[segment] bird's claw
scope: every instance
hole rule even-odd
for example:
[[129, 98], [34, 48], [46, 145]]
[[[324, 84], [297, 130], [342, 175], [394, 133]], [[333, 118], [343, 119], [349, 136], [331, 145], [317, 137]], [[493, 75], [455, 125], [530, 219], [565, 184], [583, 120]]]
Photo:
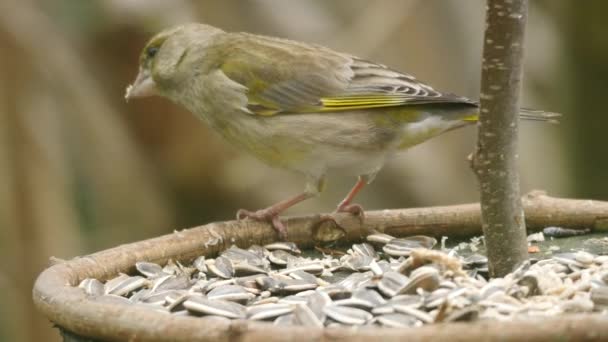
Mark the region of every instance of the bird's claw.
[[340, 204], [334, 213], [349, 213], [355, 216], [357, 216], [362, 222], [364, 219], [364, 210], [362, 206], [358, 204]]
[[358, 218], [362, 223], [364, 219], [364, 210], [362, 206], [358, 204], [340, 204], [335, 211], [331, 214], [325, 214], [321, 215], [317, 224], [319, 225], [323, 224], [327, 222], [331, 222], [337, 226], [339, 226], [334, 214], [341, 213], [346, 213], [351, 214]]
[[286, 228], [280, 219], [279, 214], [272, 210], [266, 209], [259, 210], [254, 212], [243, 209], [237, 210], [237, 220], [250, 219], [263, 222], [267, 222], [271, 224], [273, 228], [278, 232], [280, 240], [287, 240], [287, 232]]

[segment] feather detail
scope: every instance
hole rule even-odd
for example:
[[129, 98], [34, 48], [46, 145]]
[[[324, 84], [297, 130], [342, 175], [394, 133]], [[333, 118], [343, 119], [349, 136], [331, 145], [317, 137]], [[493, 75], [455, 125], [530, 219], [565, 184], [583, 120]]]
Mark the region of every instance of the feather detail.
[[238, 33], [226, 35], [223, 50], [228, 52], [220, 68], [228, 77], [246, 87], [249, 102], [247, 110], [255, 115], [268, 116], [295, 113], [312, 113], [335, 112], [410, 105], [446, 103], [463, 104], [474, 104], [471, 100], [451, 94], [442, 93], [406, 74], [395, 71], [381, 64], [371, 62], [349, 55], [336, 52], [320, 46], [306, 44], [280, 39]]
[[559, 123], [558, 117], [562, 117], [560, 113], [541, 111], [543, 110], [536, 110], [525, 108], [521, 108], [519, 117], [522, 119], [536, 121], [540, 121], [547, 122], [555, 124]]

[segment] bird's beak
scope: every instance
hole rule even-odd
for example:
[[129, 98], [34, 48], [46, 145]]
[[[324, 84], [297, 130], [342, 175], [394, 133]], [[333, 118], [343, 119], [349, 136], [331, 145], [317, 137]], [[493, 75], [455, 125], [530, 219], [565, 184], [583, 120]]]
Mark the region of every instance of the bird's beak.
[[140, 68], [139, 72], [135, 80], [132, 84], [127, 87], [125, 97], [127, 101], [132, 98], [144, 97], [156, 95], [158, 94], [158, 90], [156, 84], [153, 79], [151, 75], [149, 70]]

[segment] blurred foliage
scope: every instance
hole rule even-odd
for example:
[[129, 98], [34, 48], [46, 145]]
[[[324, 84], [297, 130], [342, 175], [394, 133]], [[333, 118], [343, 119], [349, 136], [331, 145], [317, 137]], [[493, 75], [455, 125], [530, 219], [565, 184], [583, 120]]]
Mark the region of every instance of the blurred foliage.
[[[216, 220], [231, 219], [238, 208], [260, 208], [303, 189], [303, 179], [283, 171], [271, 169], [227, 145], [183, 109], [159, 98], [124, 103], [124, 89], [136, 74], [138, 52], [151, 34], [169, 25], [191, 21], [201, 21], [224, 28], [285, 37], [321, 44], [380, 62], [411, 73], [441, 89], [477, 98], [484, 9], [484, 1], [439, 0], [377, 1], [353, 0], [317, 1], [231, 0], [128, 0], [81, 1], [69, 0], [4, 0], [0, 2], [0, 160], [0, 330], [0, 340], [49, 341], [60, 337], [31, 305], [31, 289], [36, 276], [46, 265], [50, 256], [66, 258]], [[608, 8], [604, 2], [532, 1], [528, 32], [524, 105], [565, 113], [561, 126], [522, 124], [521, 161], [523, 192], [539, 187], [559, 196], [607, 198], [607, 165], [603, 132], [608, 123], [601, 101], [608, 87], [608, 29], [601, 16]], [[388, 165], [358, 200], [368, 209], [447, 204], [477, 200], [476, 182], [465, 158], [474, 146], [475, 130], [469, 127], [443, 136], [412, 149]], [[327, 193], [293, 209], [290, 213], [330, 211], [355, 180], [333, 175]]]
[[567, 25], [562, 25], [561, 30], [565, 38], [565, 49], [571, 53], [566, 54], [564, 79], [569, 86], [565, 88], [564, 107], [577, 120], [570, 120], [571, 126], [569, 130], [572, 145], [567, 146], [569, 152], [572, 157], [571, 165], [575, 165], [572, 175], [576, 180], [577, 193], [584, 197], [606, 199], [608, 195], [608, 166], [606, 132], [608, 125], [608, 116], [602, 100], [608, 91], [608, 66], [606, 62], [608, 54], [608, 26], [602, 13], [608, 12], [608, 2], [597, 1], [591, 6], [582, 6], [571, 1], [566, 7], [562, 19]]

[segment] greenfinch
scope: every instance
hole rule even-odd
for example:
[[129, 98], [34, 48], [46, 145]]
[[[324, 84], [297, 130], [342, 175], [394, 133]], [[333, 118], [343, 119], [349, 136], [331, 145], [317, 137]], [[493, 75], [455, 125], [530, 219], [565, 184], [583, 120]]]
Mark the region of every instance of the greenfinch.
[[[208, 25], [193, 23], [164, 30], [151, 38], [140, 55], [139, 72], [133, 84], [127, 88], [126, 99], [155, 95], [163, 96], [186, 108], [235, 146], [250, 153], [269, 165], [299, 172], [307, 177], [307, 185], [302, 193], [258, 211], [238, 210], [237, 219], [248, 218], [270, 222], [282, 238], [286, 238], [286, 230], [278, 215], [288, 208], [323, 191], [327, 170], [339, 168], [359, 177], [356, 183], [335, 211], [363, 215], [362, 207], [352, 202], [357, 193], [372, 181], [387, 159], [396, 153], [448, 131], [475, 123], [478, 116], [478, 103], [467, 98], [438, 91], [407, 74], [390, 69], [386, 66], [321, 46], [283, 39], [246, 33], [231, 33]], [[521, 118], [545, 121], [553, 120], [553, 114], [539, 111], [522, 111]]]

